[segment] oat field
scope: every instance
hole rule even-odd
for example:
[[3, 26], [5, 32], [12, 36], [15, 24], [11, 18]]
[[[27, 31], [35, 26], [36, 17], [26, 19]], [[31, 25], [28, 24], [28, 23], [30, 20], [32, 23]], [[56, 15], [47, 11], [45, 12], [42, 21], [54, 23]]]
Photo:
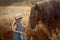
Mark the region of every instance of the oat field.
[[11, 26], [14, 20], [14, 16], [18, 14], [22, 14], [23, 18], [22, 20], [22, 24], [26, 27], [28, 23], [30, 11], [30, 7], [28, 6], [29, 7], [25, 6], [24, 7], [22, 6], [6, 6], [8, 7], [4, 6], [6, 7], [3, 6], [1, 7], [0, 8], [0, 40], [13, 40], [13, 33], [11, 29]]

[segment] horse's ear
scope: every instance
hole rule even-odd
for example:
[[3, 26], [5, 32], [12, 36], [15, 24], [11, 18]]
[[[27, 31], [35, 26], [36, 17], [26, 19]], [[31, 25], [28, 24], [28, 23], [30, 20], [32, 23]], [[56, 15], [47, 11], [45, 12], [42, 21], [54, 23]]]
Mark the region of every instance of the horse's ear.
[[39, 9], [39, 5], [37, 3], [35, 6], [36, 11], [37, 10]]

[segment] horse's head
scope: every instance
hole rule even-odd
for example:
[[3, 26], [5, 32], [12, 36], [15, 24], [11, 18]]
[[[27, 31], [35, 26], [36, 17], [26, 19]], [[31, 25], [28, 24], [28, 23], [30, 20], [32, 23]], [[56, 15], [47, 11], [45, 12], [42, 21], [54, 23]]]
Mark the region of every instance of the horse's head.
[[30, 16], [30, 24], [31, 28], [35, 28], [38, 23], [40, 23], [41, 25], [41, 23], [45, 25], [46, 28], [50, 30], [53, 29], [60, 28], [59, 26], [60, 24], [60, 1], [58, 0], [47, 0], [49, 1], [44, 1], [36, 3], [33, 7], [32, 5]]

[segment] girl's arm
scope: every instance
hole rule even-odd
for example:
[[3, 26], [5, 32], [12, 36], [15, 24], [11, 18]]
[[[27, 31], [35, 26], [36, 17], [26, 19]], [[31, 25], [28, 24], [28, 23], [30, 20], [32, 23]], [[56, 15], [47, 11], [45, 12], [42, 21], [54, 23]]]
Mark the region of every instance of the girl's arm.
[[12, 30], [13, 32], [22, 33], [22, 32], [16, 30], [17, 26], [15, 25], [13, 25]]

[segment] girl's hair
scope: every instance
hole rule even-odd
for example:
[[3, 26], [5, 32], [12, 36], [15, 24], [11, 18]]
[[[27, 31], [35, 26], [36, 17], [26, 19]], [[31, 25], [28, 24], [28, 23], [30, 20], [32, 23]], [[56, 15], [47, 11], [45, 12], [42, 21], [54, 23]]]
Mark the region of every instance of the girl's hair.
[[15, 19], [12, 24], [13, 27], [16, 23]]

